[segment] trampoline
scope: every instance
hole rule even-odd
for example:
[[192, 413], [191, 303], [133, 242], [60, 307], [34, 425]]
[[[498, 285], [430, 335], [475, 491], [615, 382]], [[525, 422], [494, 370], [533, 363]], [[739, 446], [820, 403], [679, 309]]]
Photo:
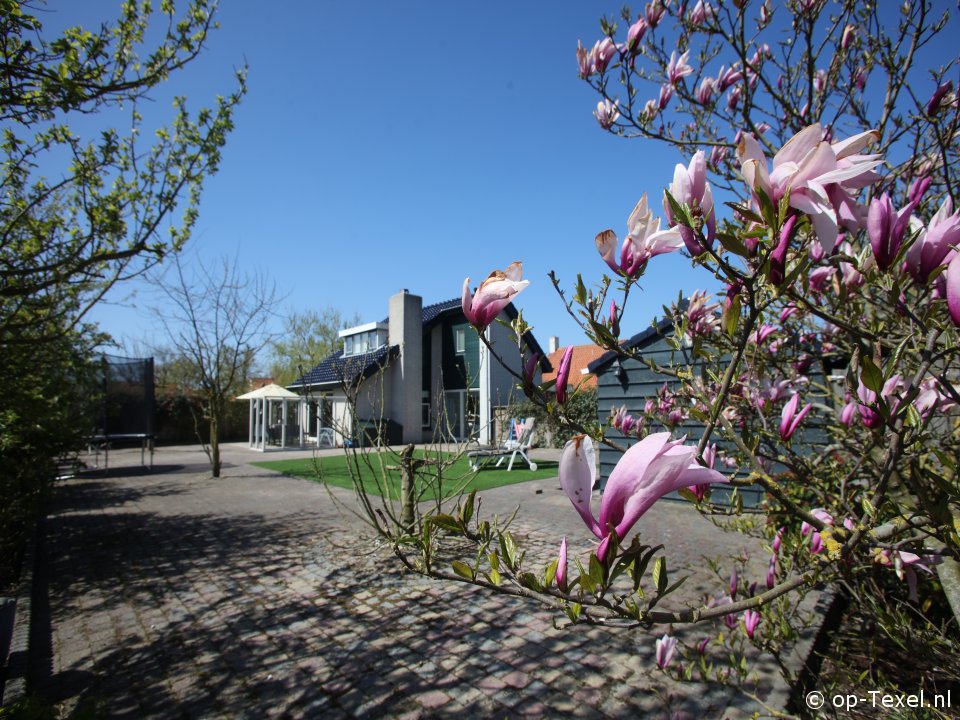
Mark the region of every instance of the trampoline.
[[100, 365], [101, 408], [98, 429], [86, 438], [89, 452], [95, 455], [95, 466], [100, 468], [100, 454], [104, 455], [104, 468], [109, 467], [109, 449], [118, 444], [139, 443], [141, 450], [141, 465], [145, 465], [149, 453], [149, 467], [153, 467], [154, 446], [156, 437], [155, 428], [156, 407], [153, 358], [129, 358], [103, 354], [101, 358]]

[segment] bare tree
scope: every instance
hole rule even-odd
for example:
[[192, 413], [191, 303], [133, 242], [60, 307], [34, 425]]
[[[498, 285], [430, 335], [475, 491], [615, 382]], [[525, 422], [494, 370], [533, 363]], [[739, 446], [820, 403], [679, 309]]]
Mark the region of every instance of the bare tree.
[[261, 273], [241, 274], [236, 262], [223, 258], [210, 267], [197, 260], [191, 261], [188, 272], [181, 256], [177, 254], [167, 274], [153, 280], [166, 301], [163, 306], [155, 308], [169, 343], [176, 353], [188, 361], [195, 386], [202, 400], [204, 418], [209, 424], [208, 441], [204, 440], [198, 425], [198, 436], [210, 461], [213, 477], [219, 477], [221, 470], [219, 439], [228, 405], [236, 395], [243, 392], [257, 354], [273, 340], [270, 328], [282, 297], [278, 296], [276, 285]]

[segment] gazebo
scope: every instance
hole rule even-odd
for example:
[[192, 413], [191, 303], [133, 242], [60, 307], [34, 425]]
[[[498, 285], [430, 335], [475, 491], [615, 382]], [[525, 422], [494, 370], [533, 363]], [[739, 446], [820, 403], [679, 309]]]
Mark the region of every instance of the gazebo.
[[299, 420], [300, 416], [299, 407], [303, 400], [302, 396], [296, 394], [274, 383], [265, 386], [239, 396], [235, 399], [249, 401], [249, 446], [254, 450], [265, 451], [272, 445], [282, 448], [293, 447], [302, 447], [304, 443], [304, 433], [302, 424], [298, 421], [290, 422], [291, 414], [288, 407], [289, 403], [295, 403], [295, 411], [292, 415], [293, 420]]

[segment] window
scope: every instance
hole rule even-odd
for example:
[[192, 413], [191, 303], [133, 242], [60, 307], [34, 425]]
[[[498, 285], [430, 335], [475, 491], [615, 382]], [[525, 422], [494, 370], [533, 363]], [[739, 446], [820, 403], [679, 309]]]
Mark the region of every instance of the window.
[[428, 391], [422, 391], [422, 416], [421, 423], [422, 429], [429, 429], [431, 426], [431, 409], [430, 396]]
[[354, 336], [348, 336], [344, 338], [344, 355], [352, 355], [354, 352]]
[[465, 328], [457, 328], [454, 332], [454, 337], [455, 353], [460, 354], [465, 353], [465, 348], [466, 332]]

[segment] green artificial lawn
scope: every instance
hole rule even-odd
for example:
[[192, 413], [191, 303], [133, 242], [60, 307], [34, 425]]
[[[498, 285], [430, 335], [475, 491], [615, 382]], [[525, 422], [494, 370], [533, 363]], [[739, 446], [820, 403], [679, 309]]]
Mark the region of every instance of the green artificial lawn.
[[[382, 453], [358, 451], [356, 455], [344, 453], [333, 456], [252, 463], [257, 466], [280, 472], [286, 475], [349, 489], [355, 487], [350, 470], [358, 470], [364, 488], [368, 494], [381, 496], [387, 491], [391, 499], [399, 499], [401, 479], [399, 454], [388, 451]], [[464, 456], [442, 470], [441, 484], [436, 482], [436, 466], [426, 465], [417, 475], [417, 486], [423, 499], [434, 499], [440, 494], [448, 496], [459, 491], [483, 490], [538, 479], [557, 477], [559, 464], [555, 461], [535, 461], [539, 468], [532, 472], [519, 456], [511, 471], [506, 471], [507, 458], [499, 468], [494, 467], [495, 459], [475, 473], [470, 469], [468, 459]], [[438, 454], [416, 451], [415, 457], [436, 459]], [[441, 462], [450, 462], [450, 455], [440, 454]], [[381, 465], [389, 468], [385, 472], [381, 472]]]

